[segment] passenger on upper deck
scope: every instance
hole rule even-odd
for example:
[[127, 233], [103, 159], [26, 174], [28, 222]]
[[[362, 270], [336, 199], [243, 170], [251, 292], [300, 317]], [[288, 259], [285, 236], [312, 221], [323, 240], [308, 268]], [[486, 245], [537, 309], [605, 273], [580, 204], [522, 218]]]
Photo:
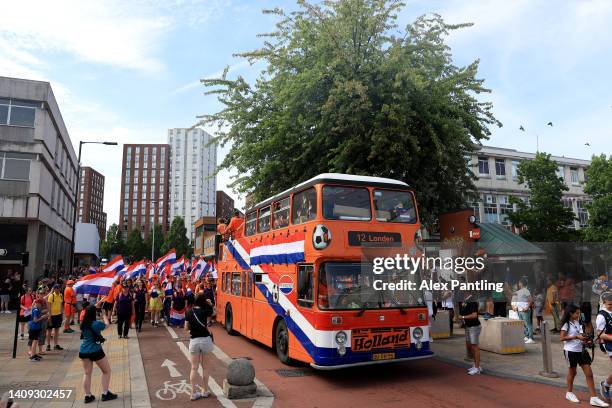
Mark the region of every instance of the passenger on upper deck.
[[220, 236], [221, 234], [222, 240], [226, 240], [227, 239], [226, 234], [227, 226], [227, 222], [225, 218], [220, 218], [218, 219], [217, 232]]
[[233, 214], [234, 214], [230, 221], [230, 222], [225, 231], [225, 235], [232, 236], [236, 237], [236, 235], [241, 235], [241, 233], [240, 229], [244, 222], [244, 220], [241, 216], [241, 214], [239, 210], [235, 209]]

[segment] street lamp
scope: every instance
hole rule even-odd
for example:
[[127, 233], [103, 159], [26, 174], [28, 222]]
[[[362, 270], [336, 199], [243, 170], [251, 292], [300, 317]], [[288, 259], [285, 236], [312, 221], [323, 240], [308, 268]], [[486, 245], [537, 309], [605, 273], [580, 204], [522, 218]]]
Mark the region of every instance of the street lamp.
[[78, 163], [77, 166], [77, 177], [76, 194], [73, 219], [72, 238], [70, 265], [69, 274], [72, 274], [73, 269], [74, 265], [75, 245], [76, 220], [77, 216], [77, 203], [79, 199], [80, 193], [79, 191], [80, 187], [80, 180], [81, 176], [80, 172], [81, 166], [80, 166], [82, 146], [85, 144], [97, 144], [110, 145], [114, 146], [119, 144], [116, 142], [109, 142], [79, 141]]

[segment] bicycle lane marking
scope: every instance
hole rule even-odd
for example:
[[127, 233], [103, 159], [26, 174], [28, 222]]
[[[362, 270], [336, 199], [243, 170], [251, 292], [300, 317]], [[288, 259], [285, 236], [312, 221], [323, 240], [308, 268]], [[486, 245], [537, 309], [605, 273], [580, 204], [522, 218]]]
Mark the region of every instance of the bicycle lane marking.
[[[184, 363], [184, 354], [172, 344], [177, 342], [178, 336], [171, 338], [166, 330], [147, 327], [138, 335], [143, 363], [147, 380], [148, 391], [150, 396], [151, 407], [155, 408], [162, 407], [179, 407], [184, 408], [185, 404], [190, 401], [191, 389], [189, 381], [190, 365]], [[165, 364], [166, 360], [176, 362], [176, 370], [181, 376], [171, 377], [171, 372]], [[215, 400], [209, 397], [209, 405], [212, 401], [212, 406], [222, 406]]]
[[[210, 371], [208, 385], [213, 394], [217, 397], [217, 399], [222, 406], [226, 408], [236, 408], [235, 404], [224, 396], [223, 391], [221, 387], [213, 377], [213, 373]], [[190, 361], [190, 354], [187, 346], [181, 341], [176, 341], [177, 346], [183, 354], [189, 363]], [[170, 334], [172, 338], [177, 340], [180, 339], [172, 327], [166, 326], [166, 328]], [[201, 364], [198, 368], [198, 374], [201, 378], [203, 375], [203, 370]]]

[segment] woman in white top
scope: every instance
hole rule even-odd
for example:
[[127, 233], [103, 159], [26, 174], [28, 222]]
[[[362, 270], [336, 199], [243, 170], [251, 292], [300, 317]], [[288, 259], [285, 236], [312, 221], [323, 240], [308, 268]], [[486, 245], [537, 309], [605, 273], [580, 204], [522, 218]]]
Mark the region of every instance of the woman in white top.
[[598, 398], [595, 390], [593, 374], [591, 367], [591, 359], [585, 346], [589, 341], [584, 335], [582, 324], [580, 321], [580, 308], [575, 305], [571, 304], [566, 307], [561, 323], [561, 327], [560, 340], [564, 342], [564, 352], [568, 366], [568, 370], [566, 379], [567, 385], [566, 399], [577, 404], [579, 400], [573, 392], [573, 384], [577, 371], [577, 366], [580, 365], [585, 375], [590, 393], [590, 405], [600, 407], [609, 407], [607, 403]]

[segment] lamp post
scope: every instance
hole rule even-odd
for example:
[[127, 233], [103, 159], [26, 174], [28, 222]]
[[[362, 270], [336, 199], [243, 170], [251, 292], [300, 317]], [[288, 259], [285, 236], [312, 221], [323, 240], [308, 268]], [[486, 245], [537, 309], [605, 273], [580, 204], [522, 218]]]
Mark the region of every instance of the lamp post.
[[80, 166], [82, 146], [85, 144], [93, 144], [113, 145], [118, 145], [118, 142], [105, 142], [83, 141], [79, 141], [79, 148], [77, 164], [77, 177], [76, 194], [74, 210], [73, 223], [72, 233], [71, 252], [69, 274], [71, 274], [74, 266], [75, 246], [75, 236], [76, 228], [77, 210], [78, 206], [77, 205], [80, 195], [80, 180], [81, 176], [80, 172], [81, 166]]

